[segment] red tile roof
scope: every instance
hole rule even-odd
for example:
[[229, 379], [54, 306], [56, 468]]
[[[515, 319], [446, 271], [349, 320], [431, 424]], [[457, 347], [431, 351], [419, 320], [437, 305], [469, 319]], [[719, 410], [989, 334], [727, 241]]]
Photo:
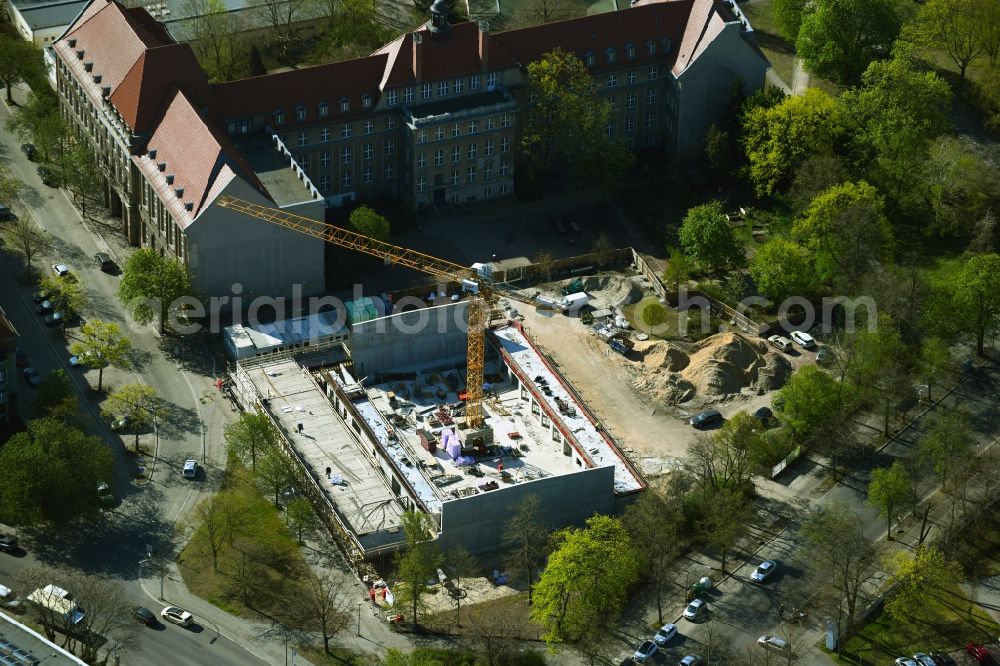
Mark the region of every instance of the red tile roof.
[[[372, 108], [377, 104], [380, 96], [379, 84], [387, 61], [386, 54], [376, 54], [368, 57], [305, 68], [212, 85], [212, 91], [226, 118], [237, 118], [271, 113], [280, 108], [284, 110], [287, 123], [294, 124], [296, 107], [304, 106], [307, 122], [315, 122], [319, 117], [318, 107], [321, 102], [329, 104], [329, 119], [333, 122], [370, 114], [372, 110], [363, 108], [362, 97], [366, 92], [372, 99]], [[350, 102], [350, 113], [339, 112], [339, 100], [346, 97]]]
[[110, 99], [129, 127], [136, 133], [144, 133], [150, 130], [162, 111], [163, 105], [171, 94], [174, 85], [183, 89], [187, 95], [201, 107], [207, 106], [209, 99], [209, 83], [193, 52], [188, 44], [171, 44], [145, 50], [139, 57], [120, 85], [111, 94]]
[[[439, 42], [433, 39], [431, 33], [426, 28], [416, 31], [422, 36], [421, 51], [421, 80], [432, 81], [460, 77], [478, 72], [482, 69], [479, 54], [479, 35], [478, 24], [471, 22], [463, 22], [452, 26], [448, 40]], [[390, 64], [382, 80], [382, 88], [412, 85], [415, 81], [413, 69], [413, 33], [407, 33], [375, 52], [390, 55]], [[487, 60], [490, 69], [497, 69], [514, 65], [513, 59], [491, 33], [489, 39]]]
[[699, 48], [710, 42], [711, 38], [720, 30], [720, 26], [715, 27], [711, 36], [705, 34], [712, 28], [713, 24], [721, 23], [713, 0], [694, 0], [692, 10], [681, 40], [676, 45], [677, 57], [673, 69], [675, 75], [679, 74], [695, 59], [699, 52]]

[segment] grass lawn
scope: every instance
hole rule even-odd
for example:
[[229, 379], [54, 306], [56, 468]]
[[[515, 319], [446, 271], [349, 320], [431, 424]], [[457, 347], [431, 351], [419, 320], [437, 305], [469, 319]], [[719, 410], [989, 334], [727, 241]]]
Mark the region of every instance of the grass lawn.
[[523, 640], [540, 640], [544, 629], [532, 621], [530, 615], [531, 609], [527, 602], [527, 592], [509, 595], [493, 600], [462, 606], [461, 611], [462, 627], [457, 627], [456, 611], [450, 610], [427, 616], [422, 623], [430, 627], [455, 634], [475, 634], [484, 622], [491, 622], [490, 618], [503, 618], [503, 632]]
[[856, 635], [847, 642], [839, 661], [845, 665], [856, 666], [860, 664], [879, 666], [889, 665], [897, 657], [922, 652], [928, 653], [935, 650], [950, 651], [959, 649], [968, 641], [980, 641], [986, 636], [996, 636], [1000, 627], [979, 608], [975, 608], [971, 618], [969, 614], [969, 604], [957, 590], [956, 594], [945, 600], [933, 599], [928, 606], [920, 610], [921, 619], [910, 618], [900, 621], [894, 621], [884, 612], [880, 613]]
[[331, 646], [331, 653], [325, 653], [321, 646], [317, 647], [307, 646], [299, 648], [299, 653], [312, 663], [318, 666], [377, 666], [383, 662], [378, 655], [373, 653], [360, 653], [343, 648]]
[[966, 532], [962, 539], [955, 542], [950, 546], [951, 550], [949, 556], [963, 566], [967, 575], [982, 578], [1000, 575], [1000, 511], [989, 512], [982, 522]]
[[666, 318], [663, 324], [656, 327], [653, 331], [649, 331], [649, 326], [640, 320], [642, 309], [647, 304], [652, 303], [659, 304], [658, 298], [648, 297], [637, 303], [624, 306], [620, 309], [634, 330], [649, 333], [651, 338], [670, 339], [680, 337], [680, 318], [685, 315], [669, 307], [664, 307]]
[[794, 72], [794, 62], [795, 54], [794, 43], [781, 36], [779, 32], [773, 17], [771, 0], [754, 0], [740, 6], [757, 35], [757, 42], [779, 76], [790, 88]]
[[273, 504], [259, 494], [249, 471], [238, 463], [230, 462], [223, 486], [215, 501], [234, 509], [220, 509], [216, 518], [221, 530], [228, 517], [234, 525], [232, 537], [223, 542], [218, 557], [218, 570], [214, 570], [209, 541], [203, 524], [198, 526], [190, 541], [178, 557], [179, 568], [190, 591], [235, 616], [276, 618], [290, 623], [296, 587], [292, 583], [300, 578], [306, 567], [297, 543], [288, 533], [284, 521]]

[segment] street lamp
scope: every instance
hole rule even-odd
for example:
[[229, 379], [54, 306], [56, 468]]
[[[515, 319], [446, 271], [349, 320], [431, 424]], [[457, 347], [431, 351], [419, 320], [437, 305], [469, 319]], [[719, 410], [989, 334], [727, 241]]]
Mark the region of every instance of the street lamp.
[[202, 458], [201, 463], [204, 465], [206, 461], [206, 429], [204, 424], [202, 421], [201, 425], [202, 443]]
[[357, 636], [360, 637], [361, 635], [360, 631], [361, 627], [361, 612], [362, 602], [358, 602], [358, 615]]

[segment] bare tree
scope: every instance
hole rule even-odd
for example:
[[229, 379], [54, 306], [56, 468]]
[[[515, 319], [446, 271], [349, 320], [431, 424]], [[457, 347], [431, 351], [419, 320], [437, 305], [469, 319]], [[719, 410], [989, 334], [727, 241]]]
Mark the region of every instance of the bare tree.
[[353, 595], [354, 589], [348, 573], [340, 570], [329, 570], [319, 571], [309, 568], [301, 583], [299, 599], [302, 611], [306, 613], [311, 625], [317, 626], [322, 636], [325, 651], [329, 654], [331, 638], [347, 626], [351, 616], [350, 609], [354, 602]]
[[7, 227], [6, 240], [17, 251], [25, 257], [29, 277], [32, 271], [32, 258], [47, 245], [48, 241], [46, 234], [36, 223], [32, 215], [28, 210], [24, 210], [17, 220]]
[[195, 506], [187, 522], [187, 527], [197, 534], [203, 541], [204, 546], [212, 557], [213, 571], [218, 572], [219, 556], [225, 545], [233, 545], [236, 536], [243, 531], [248, 513], [239, 498], [229, 493], [220, 493], [205, 499]]
[[250, 44], [246, 37], [246, 28], [239, 12], [229, 11], [222, 0], [186, 0], [181, 9], [182, 14], [187, 18], [185, 22], [187, 31], [186, 38], [191, 44], [194, 51], [210, 78], [215, 81], [227, 81], [238, 77], [244, 73], [248, 62]]
[[461, 598], [465, 593], [462, 583], [463, 579], [467, 580], [471, 576], [475, 574], [479, 567], [479, 560], [460, 544], [448, 552], [445, 559], [445, 569], [454, 580], [455, 589], [454, 594], [456, 601], [456, 624], [461, 627]]
[[526, 578], [528, 585], [528, 604], [532, 603], [532, 587], [534, 572], [541, 564], [546, 552], [548, 533], [541, 509], [541, 503], [538, 495], [527, 495], [516, 505], [514, 513], [507, 525], [504, 534], [504, 539], [513, 544], [508, 556], [510, 568], [517, 574]]
[[284, 0], [259, 0], [257, 7], [258, 13], [271, 29], [271, 38], [278, 49], [279, 59], [283, 65], [291, 65], [291, 47], [296, 38], [294, 31], [296, 24], [306, 17], [301, 14], [307, 3]]
[[533, 259], [533, 262], [537, 267], [539, 275], [544, 276], [546, 281], [551, 281], [553, 269], [554, 268], [555, 258], [551, 252], [542, 250], [537, 252]]
[[605, 233], [601, 233], [594, 242], [591, 248], [591, 252], [595, 255], [595, 259], [599, 268], [603, 268], [615, 248], [609, 236]]
[[581, 6], [569, 0], [527, 0], [526, 2], [520, 3], [512, 15], [507, 28], [517, 28], [528, 27], [582, 16], [584, 12]]
[[518, 636], [518, 627], [514, 614], [482, 609], [476, 605], [469, 610], [467, 626], [471, 628], [468, 635], [476, 650], [477, 655], [481, 658], [485, 666], [500, 666], [507, 663], [508, 656], [514, 649], [514, 641]]

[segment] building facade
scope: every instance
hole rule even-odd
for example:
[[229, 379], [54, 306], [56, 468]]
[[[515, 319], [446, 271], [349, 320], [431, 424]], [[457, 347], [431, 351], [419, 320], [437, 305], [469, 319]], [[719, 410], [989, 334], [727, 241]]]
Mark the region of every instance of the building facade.
[[[526, 66], [557, 47], [577, 55], [592, 74], [595, 86], [616, 111], [604, 131], [636, 149], [659, 151], [678, 159], [699, 155], [708, 126], [723, 119], [733, 82], [739, 81], [747, 94], [761, 87], [769, 64], [754, 44], [753, 31], [734, 3], [711, 0], [641, 0], [627, 9], [496, 34], [477, 23], [448, 24], [444, 0], [433, 5], [431, 21], [363, 58], [210, 85], [187, 44], [178, 44], [143, 8], [125, 8], [112, 0], [93, 0], [55, 44], [57, 85], [65, 116], [96, 145], [107, 177], [106, 200], [133, 244], [150, 245], [189, 264], [202, 290], [215, 295], [228, 282], [249, 282], [262, 293], [286, 292], [289, 279], [316, 286], [322, 281], [322, 248], [311, 241], [297, 241], [282, 229], [255, 231], [260, 222], [237, 218], [213, 204], [224, 191], [237, 190], [251, 200], [321, 218], [323, 207], [379, 198], [399, 198], [416, 207], [487, 200], [512, 194], [526, 95]], [[278, 267], [297, 256], [295, 271]]]
[[14, 406], [14, 399], [17, 388], [18, 372], [16, 355], [18, 332], [0, 307], [0, 431], [2, 426], [12, 422]]

